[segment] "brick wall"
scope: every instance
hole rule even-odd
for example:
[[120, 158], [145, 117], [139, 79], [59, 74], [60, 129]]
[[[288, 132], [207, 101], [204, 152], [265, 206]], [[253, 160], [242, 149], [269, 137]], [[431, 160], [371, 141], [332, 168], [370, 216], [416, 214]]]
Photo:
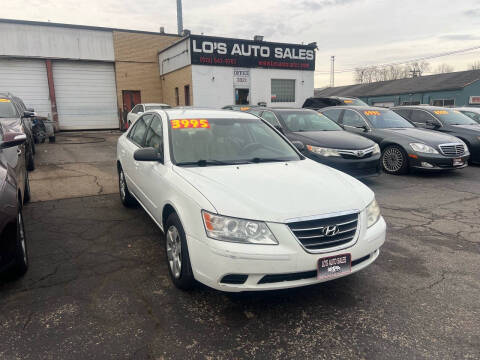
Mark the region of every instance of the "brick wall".
[[179, 105], [181, 106], [185, 105], [185, 94], [184, 89], [185, 85], [189, 85], [190, 95], [190, 105], [193, 105], [194, 103], [192, 87], [192, 69], [191, 65], [187, 66], [169, 73], [162, 76], [162, 80], [163, 98], [164, 102], [176, 107], [175, 88], [178, 87], [179, 93]]
[[159, 51], [180, 39], [180, 37], [169, 35], [137, 33], [133, 32], [114, 31], [113, 35], [115, 58], [115, 66], [117, 93], [117, 99], [120, 112], [123, 105], [122, 90], [139, 90], [141, 93], [141, 98], [142, 102], [166, 102], [162, 95], [162, 83], [160, 79], [158, 60], [158, 53]]

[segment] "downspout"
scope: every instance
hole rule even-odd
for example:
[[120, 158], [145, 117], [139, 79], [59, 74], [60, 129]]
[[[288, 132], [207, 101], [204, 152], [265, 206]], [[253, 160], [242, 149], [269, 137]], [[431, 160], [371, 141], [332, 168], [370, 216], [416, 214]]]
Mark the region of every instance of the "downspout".
[[54, 128], [56, 132], [59, 131], [59, 127], [58, 116], [56, 100], [55, 89], [53, 77], [52, 62], [50, 59], [45, 60], [45, 61], [47, 73], [47, 77], [49, 90], [49, 94], [51, 105], [52, 119], [54, 123]]

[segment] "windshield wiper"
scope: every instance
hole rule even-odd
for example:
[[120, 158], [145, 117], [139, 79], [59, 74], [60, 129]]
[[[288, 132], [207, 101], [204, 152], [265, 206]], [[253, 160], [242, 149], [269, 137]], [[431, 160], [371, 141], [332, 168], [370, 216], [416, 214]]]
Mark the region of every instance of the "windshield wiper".
[[269, 162], [285, 162], [290, 160], [279, 158], [266, 158], [256, 157], [249, 160], [248, 161], [252, 163]]
[[203, 167], [211, 165], [234, 165], [244, 163], [246, 162], [237, 161], [239, 162], [231, 161], [224, 161], [212, 159], [207, 160], [205, 159], [201, 159], [197, 161], [183, 162], [182, 162], [175, 164], [178, 166], [184, 166], [195, 165], [201, 167]]

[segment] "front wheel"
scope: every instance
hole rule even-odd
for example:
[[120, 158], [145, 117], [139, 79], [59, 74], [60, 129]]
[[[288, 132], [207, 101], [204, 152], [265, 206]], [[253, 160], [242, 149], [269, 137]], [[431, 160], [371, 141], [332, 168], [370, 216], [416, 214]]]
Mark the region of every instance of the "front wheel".
[[189, 290], [193, 288], [195, 281], [193, 274], [189, 257], [189, 253], [184, 230], [182, 225], [177, 215], [173, 212], [168, 218], [165, 225], [165, 246], [170, 278], [176, 287], [183, 290]]
[[28, 269], [29, 262], [28, 261], [27, 244], [24, 226], [22, 210], [20, 203], [17, 214], [16, 229], [15, 233], [12, 232], [12, 239], [8, 240], [13, 242], [13, 262], [12, 267], [7, 271], [6, 275], [8, 279], [15, 279], [20, 277], [24, 275]]
[[390, 174], [397, 175], [406, 174], [408, 171], [408, 161], [406, 153], [400, 146], [396, 145], [390, 145], [385, 148], [382, 153], [381, 160], [382, 166], [385, 172]]
[[32, 148], [30, 146], [30, 151], [27, 152], [27, 170], [29, 171], [33, 171], [35, 168], [35, 164], [33, 152]]

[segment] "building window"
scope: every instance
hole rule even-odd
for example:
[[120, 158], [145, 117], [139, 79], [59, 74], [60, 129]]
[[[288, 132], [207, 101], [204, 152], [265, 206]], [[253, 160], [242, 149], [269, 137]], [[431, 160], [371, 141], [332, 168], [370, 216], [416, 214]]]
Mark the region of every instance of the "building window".
[[177, 86], [175, 89], [175, 100], [176, 106], [179, 106], [180, 105], [179, 96], [179, 90]]
[[190, 102], [190, 87], [189, 85], [185, 85], [184, 87], [185, 103], [186, 106], [190, 106], [191, 105]]
[[410, 106], [408, 105], [420, 105], [420, 101], [404, 101], [403, 100], [402, 105]]
[[451, 107], [455, 106], [455, 102], [454, 99], [436, 99], [431, 101], [431, 105], [436, 106], [447, 107]]
[[271, 79], [271, 102], [275, 103], [276, 102], [295, 102], [295, 80], [285, 79]]

